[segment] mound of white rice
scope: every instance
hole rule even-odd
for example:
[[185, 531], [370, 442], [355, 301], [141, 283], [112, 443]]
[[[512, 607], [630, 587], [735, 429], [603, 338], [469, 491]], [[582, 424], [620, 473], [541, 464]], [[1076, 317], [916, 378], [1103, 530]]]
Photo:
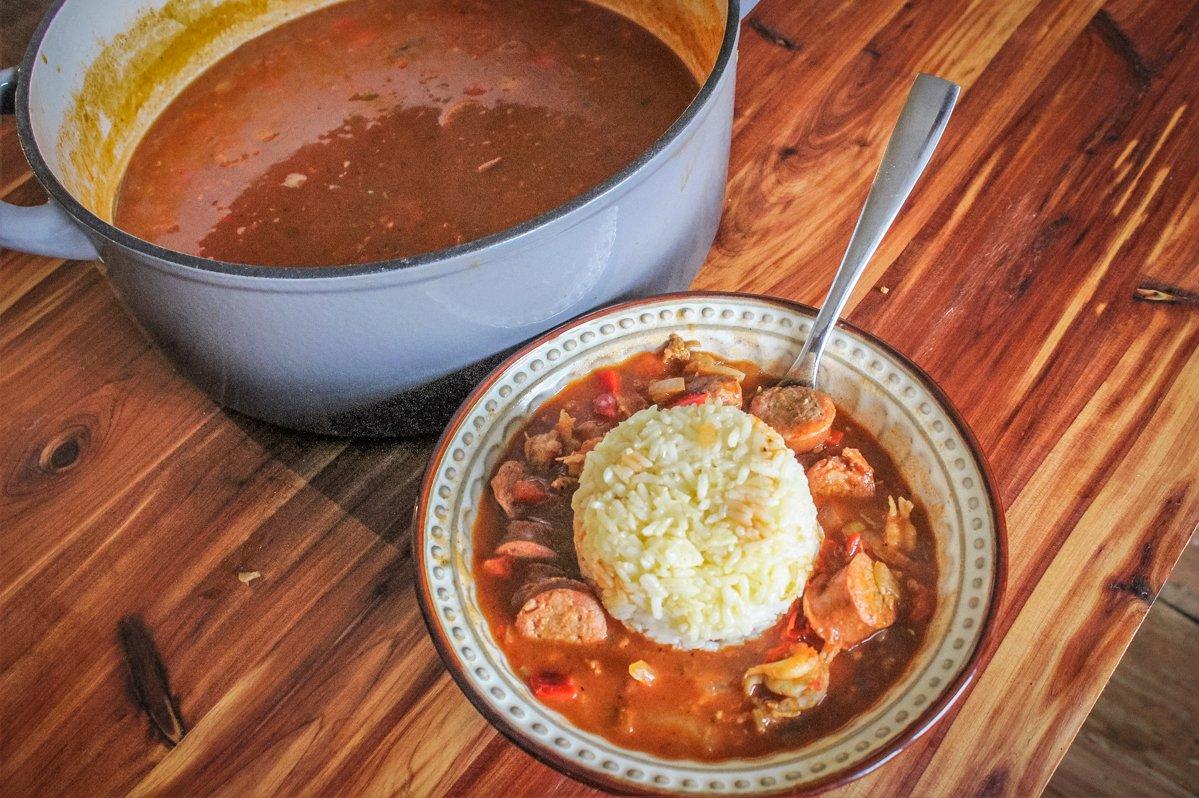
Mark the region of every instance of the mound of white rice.
[[778, 433], [754, 416], [733, 407], [709, 402], [698, 406], [642, 410], [610, 431], [587, 457], [573, 501], [575, 542], [582, 574], [595, 585], [608, 612], [656, 641], [685, 648], [713, 649], [750, 639], [770, 627], [802, 592], [823, 538], [804, 471]]

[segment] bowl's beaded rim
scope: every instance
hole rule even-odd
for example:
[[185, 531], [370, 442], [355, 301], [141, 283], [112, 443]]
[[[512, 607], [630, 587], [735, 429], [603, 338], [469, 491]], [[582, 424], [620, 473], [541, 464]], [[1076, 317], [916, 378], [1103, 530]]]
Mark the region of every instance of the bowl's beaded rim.
[[919, 681], [896, 700], [863, 714], [838, 733], [800, 749], [754, 760], [736, 760], [712, 763], [664, 759], [622, 747], [574, 727], [532, 697], [523, 681], [513, 674], [483, 619], [470, 575], [470, 540], [476, 506], [485, 489], [485, 479], [505, 443], [522, 424], [526, 412], [557, 391], [557, 387], [537, 391], [538, 381], [558, 371], [577, 376], [570, 368], [573, 359], [628, 335], [679, 327], [722, 328], [785, 337], [798, 346], [807, 331], [810, 319], [799, 312], [754, 298], [704, 297], [691, 300], [673, 298], [633, 307], [574, 326], [530, 351], [515, 362], [479, 398], [436, 463], [424, 533], [425, 563], [435, 621], [444, 627], [450, 651], [481, 701], [536, 746], [552, 751], [607, 781], [623, 781], [636, 790], [741, 794], [800, 787], [852, 767], [901, 735], [966, 667], [979, 641], [993, 587], [998, 520], [993, 517], [981, 468], [948, 412], [911, 370], [886, 351], [850, 331], [838, 327], [826, 356], [872, 381], [911, 420], [919, 456], [953, 486], [948, 495], [947, 531], [961, 539], [962, 571], [948, 632], [920, 672], [904, 678]]

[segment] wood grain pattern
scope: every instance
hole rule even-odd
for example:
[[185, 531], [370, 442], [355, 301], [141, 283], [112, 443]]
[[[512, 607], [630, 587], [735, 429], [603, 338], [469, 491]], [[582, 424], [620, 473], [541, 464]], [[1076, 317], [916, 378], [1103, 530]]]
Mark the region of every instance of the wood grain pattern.
[[[940, 382], [976, 432], [991, 462], [1008, 513], [1012, 561], [998, 639], [974, 688], [941, 725], [845, 794], [1029, 795], [1042, 789], [1105, 684], [1199, 520], [1199, 286], [1199, 3], [1170, 0], [959, 0], [840, 2], [764, 0], [743, 30], [728, 201], [718, 241], [695, 287], [757, 291], [815, 303], [830, 279], [913, 71], [931, 70], [963, 84], [963, 97], [932, 166], [855, 296], [851, 319], [911, 356]], [[585, 795], [593, 792], [534, 762], [494, 733], [447, 678], [426, 635], [411, 587], [408, 528], [414, 497], [431, 442], [350, 442], [288, 433], [219, 409], [175, 374], [125, 317], [93, 266], [4, 252], [0, 254], [0, 733], [0, 794], [240, 794]], [[135, 616], [152, 637], [185, 731], [177, 744], [146, 716], [131, 689], [117, 624]], [[36, 203], [41, 192], [20, 164], [12, 123], [0, 122], [0, 188], [11, 202]], [[32, 19], [44, 0], [20, 0], [18, 20]]]
[[1192, 540], [1120, 664], [1046, 789], [1046, 795], [1064, 798], [1071, 796], [1125, 795], [1192, 796], [1199, 781], [1199, 733], [1193, 720], [1199, 715], [1199, 692], [1195, 691], [1193, 681], [1194, 662], [1199, 661], [1199, 616], [1185, 609], [1199, 594], [1199, 539]]
[[1159, 595], [1160, 600], [1178, 613], [1199, 625], [1199, 537], [1192, 537], [1187, 549], [1180, 558], [1168, 584], [1164, 586]]

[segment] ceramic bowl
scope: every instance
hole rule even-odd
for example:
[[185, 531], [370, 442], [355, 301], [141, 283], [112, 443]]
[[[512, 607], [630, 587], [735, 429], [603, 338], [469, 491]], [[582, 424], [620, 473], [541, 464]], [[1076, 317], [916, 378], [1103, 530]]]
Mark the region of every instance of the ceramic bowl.
[[808, 306], [748, 295], [688, 293], [635, 301], [591, 313], [545, 334], [512, 355], [473, 392], [448, 426], [430, 462], [417, 511], [414, 549], [419, 600], [436, 647], [463, 692], [495, 727], [534, 757], [579, 780], [614, 791], [736, 795], [812, 789], [860, 776], [893, 756], [932, 725], [971, 682], [1004, 581], [1005, 538], [1001, 508], [973, 436], [933, 381], [910, 361], [874, 337], [846, 325], [837, 329], [823, 359], [822, 386], [842, 409], [873, 432], [897, 464], [928, 513], [936, 539], [940, 575], [938, 605], [924, 646], [903, 678], [875, 704], [835, 732], [797, 749], [760, 758], [707, 762], [667, 759], [623, 747], [573, 726], [561, 715], [533, 698], [525, 682], [510, 669], [481, 612], [472, 571], [472, 528], [491, 473], [506, 445], [536, 408], [574, 379], [639, 352], [659, 347], [671, 331], [700, 342], [705, 349], [732, 359], [755, 361], [771, 373], [781, 373], [796, 355], [814, 314]]

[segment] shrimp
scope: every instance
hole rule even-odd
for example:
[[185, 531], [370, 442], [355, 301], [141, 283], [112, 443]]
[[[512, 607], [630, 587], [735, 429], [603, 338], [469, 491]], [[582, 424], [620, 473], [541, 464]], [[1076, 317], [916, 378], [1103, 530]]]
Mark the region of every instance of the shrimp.
[[894, 497], [888, 496], [888, 514], [886, 518], [883, 534], [884, 542], [886, 546], [900, 551], [906, 554], [910, 554], [915, 550], [917, 542], [917, 529], [909, 517], [914, 507], [913, 503], [904, 497], [900, 497], [897, 503]]
[[814, 580], [808, 585], [803, 598], [804, 615], [811, 626], [827, 644], [846, 649], [851, 648], [896, 621], [899, 598], [899, 584], [886, 564], [872, 560], [865, 552], [858, 552], [842, 569], [828, 577]]
[[815, 495], [823, 497], [856, 498], [868, 498], [874, 495], [875, 483], [873, 470], [859, 450], [852, 448], [845, 448], [840, 455], [825, 458], [817, 462], [807, 469], [807, 475], [811, 492]]
[[[758, 732], [763, 732], [774, 722], [795, 717], [821, 703], [827, 695], [830, 680], [829, 664], [838, 651], [830, 647], [821, 652], [806, 644], [800, 642], [786, 659], [755, 666], [747, 670], [743, 678], [743, 691], [756, 705], [752, 713]], [[763, 686], [778, 698], [760, 696], [753, 691], [757, 686]]]
[[926, 581], [932, 578], [927, 567], [912, 558], [918, 543], [918, 531], [910, 516], [914, 508], [914, 504], [902, 496], [898, 500], [888, 495], [888, 504], [889, 510], [882, 530], [872, 530], [862, 537], [867, 538], [867, 547], [871, 554], [891, 567], [909, 575], [916, 574]]

